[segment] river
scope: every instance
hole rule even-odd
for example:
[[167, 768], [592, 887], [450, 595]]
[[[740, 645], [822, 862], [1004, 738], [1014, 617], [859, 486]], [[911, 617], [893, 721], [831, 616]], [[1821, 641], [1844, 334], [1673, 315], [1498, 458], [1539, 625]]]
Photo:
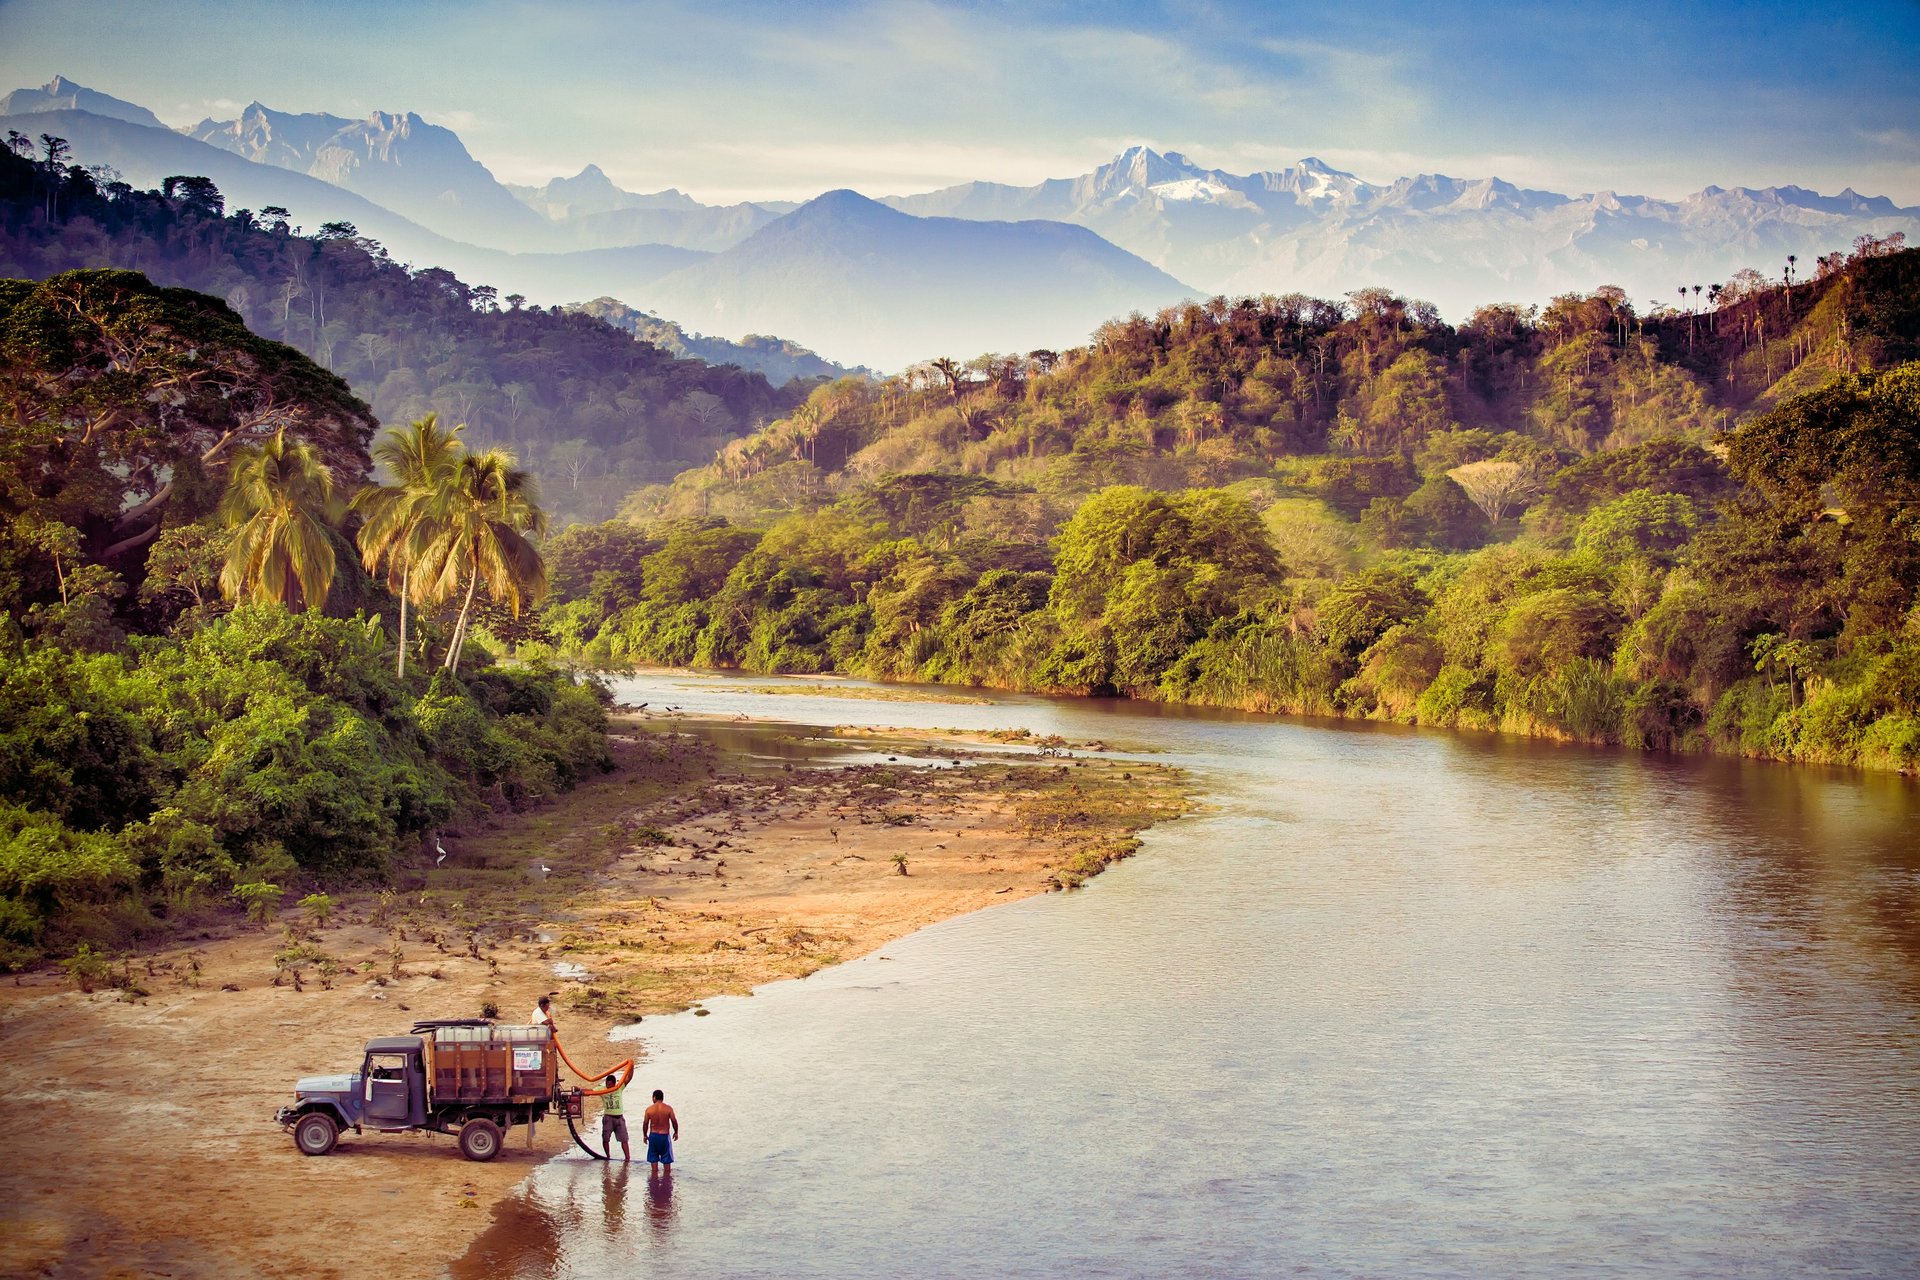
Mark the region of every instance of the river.
[[1072, 893], [1033, 898], [940, 924], [851, 963], [642, 1026], [651, 1057], [635, 1085], [665, 1090], [686, 1127], [673, 1179], [562, 1156], [538, 1170], [459, 1265], [456, 1277], [1143, 1276], [1909, 1276], [1920, 1272], [1920, 793], [1911, 780], [1738, 761], [1677, 759], [1484, 736], [1301, 722], [1118, 703], [995, 696], [987, 706], [742, 693], [781, 681], [652, 674], [617, 682], [622, 699], [722, 718], [743, 712], [811, 723], [1027, 728], [1142, 750], [1196, 775], [1208, 810], [1148, 832], [1142, 852]]

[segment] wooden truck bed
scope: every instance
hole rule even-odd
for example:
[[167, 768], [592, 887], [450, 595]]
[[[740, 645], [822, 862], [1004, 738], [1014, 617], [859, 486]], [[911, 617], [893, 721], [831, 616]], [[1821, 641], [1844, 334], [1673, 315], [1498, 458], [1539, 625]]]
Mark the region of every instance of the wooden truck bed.
[[496, 1026], [488, 1027], [441, 1027], [425, 1040], [424, 1053], [429, 1105], [458, 1102], [527, 1103], [551, 1099], [557, 1082], [558, 1056], [547, 1028], [528, 1026]]

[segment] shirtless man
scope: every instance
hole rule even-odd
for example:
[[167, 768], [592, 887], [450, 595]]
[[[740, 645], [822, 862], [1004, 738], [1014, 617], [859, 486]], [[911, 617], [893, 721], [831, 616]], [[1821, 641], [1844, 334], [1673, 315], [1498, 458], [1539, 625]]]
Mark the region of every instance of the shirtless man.
[[647, 1144], [647, 1159], [650, 1166], [665, 1165], [669, 1173], [674, 1159], [672, 1143], [680, 1137], [677, 1116], [673, 1108], [665, 1103], [663, 1091], [656, 1088], [652, 1094], [653, 1101], [646, 1109], [643, 1116], [643, 1131]]

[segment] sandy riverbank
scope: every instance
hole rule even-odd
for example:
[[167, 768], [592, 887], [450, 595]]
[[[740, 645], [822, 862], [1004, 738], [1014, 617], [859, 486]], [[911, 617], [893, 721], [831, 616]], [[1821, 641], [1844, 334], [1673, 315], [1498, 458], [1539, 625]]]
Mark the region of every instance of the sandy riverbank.
[[[299, 1074], [354, 1069], [366, 1037], [404, 1032], [413, 1018], [475, 1015], [490, 1001], [507, 1020], [523, 1018], [540, 992], [559, 992], [559, 1024], [576, 1061], [591, 1068], [625, 1055], [604, 1042], [611, 1026], [852, 958], [934, 921], [1079, 880], [1131, 848], [1131, 832], [1184, 808], [1178, 776], [1160, 765], [1104, 760], [953, 760], [933, 769], [886, 763], [887, 740], [862, 732], [858, 746], [883, 758], [853, 769], [745, 768], [663, 719], [616, 724], [618, 771], [545, 809], [448, 843], [448, 864], [388, 896], [346, 893], [292, 966], [282, 965], [295, 910], [269, 928], [225, 925], [123, 964], [142, 996], [106, 989], [83, 995], [59, 972], [30, 973], [0, 986], [0, 1124], [7, 1135], [0, 1170], [0, 1275], [436, 1276], [489, 1221], [488, 1208], [541, 1160], [569, 1144], [562, 1123], [514, 1132], [495, 1163], [467, 1163], [441, 1135], [347, 1135], [331, 1157], [304, 1159], [269, 1118]], [[899, 752], [962, 754], [965, 745], [930, 734], [897, 735]], [[581, 965], [585, 981], [558, 979], [555, 965]]]

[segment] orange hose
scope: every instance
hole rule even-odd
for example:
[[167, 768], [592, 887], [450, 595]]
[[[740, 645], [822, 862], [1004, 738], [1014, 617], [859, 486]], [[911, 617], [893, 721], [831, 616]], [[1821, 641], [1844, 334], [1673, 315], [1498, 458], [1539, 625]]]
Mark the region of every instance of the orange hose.
[[561, 1059], [572, 1072], [584, 1081], [600, 1081], [613, 1074], [621, 1077], [619, 1084], [610, 1088], [582, 1089], [582, 1096], [601, 1096], [625, 1088], [630, 1082], [634, 1073], [634, 1060], [630, 1058], [607, 1070], [595, 1073], [583, 1073], [570, 1059], [561, 1044], [557, 1034], [552, 1034], [551, 1039]]

